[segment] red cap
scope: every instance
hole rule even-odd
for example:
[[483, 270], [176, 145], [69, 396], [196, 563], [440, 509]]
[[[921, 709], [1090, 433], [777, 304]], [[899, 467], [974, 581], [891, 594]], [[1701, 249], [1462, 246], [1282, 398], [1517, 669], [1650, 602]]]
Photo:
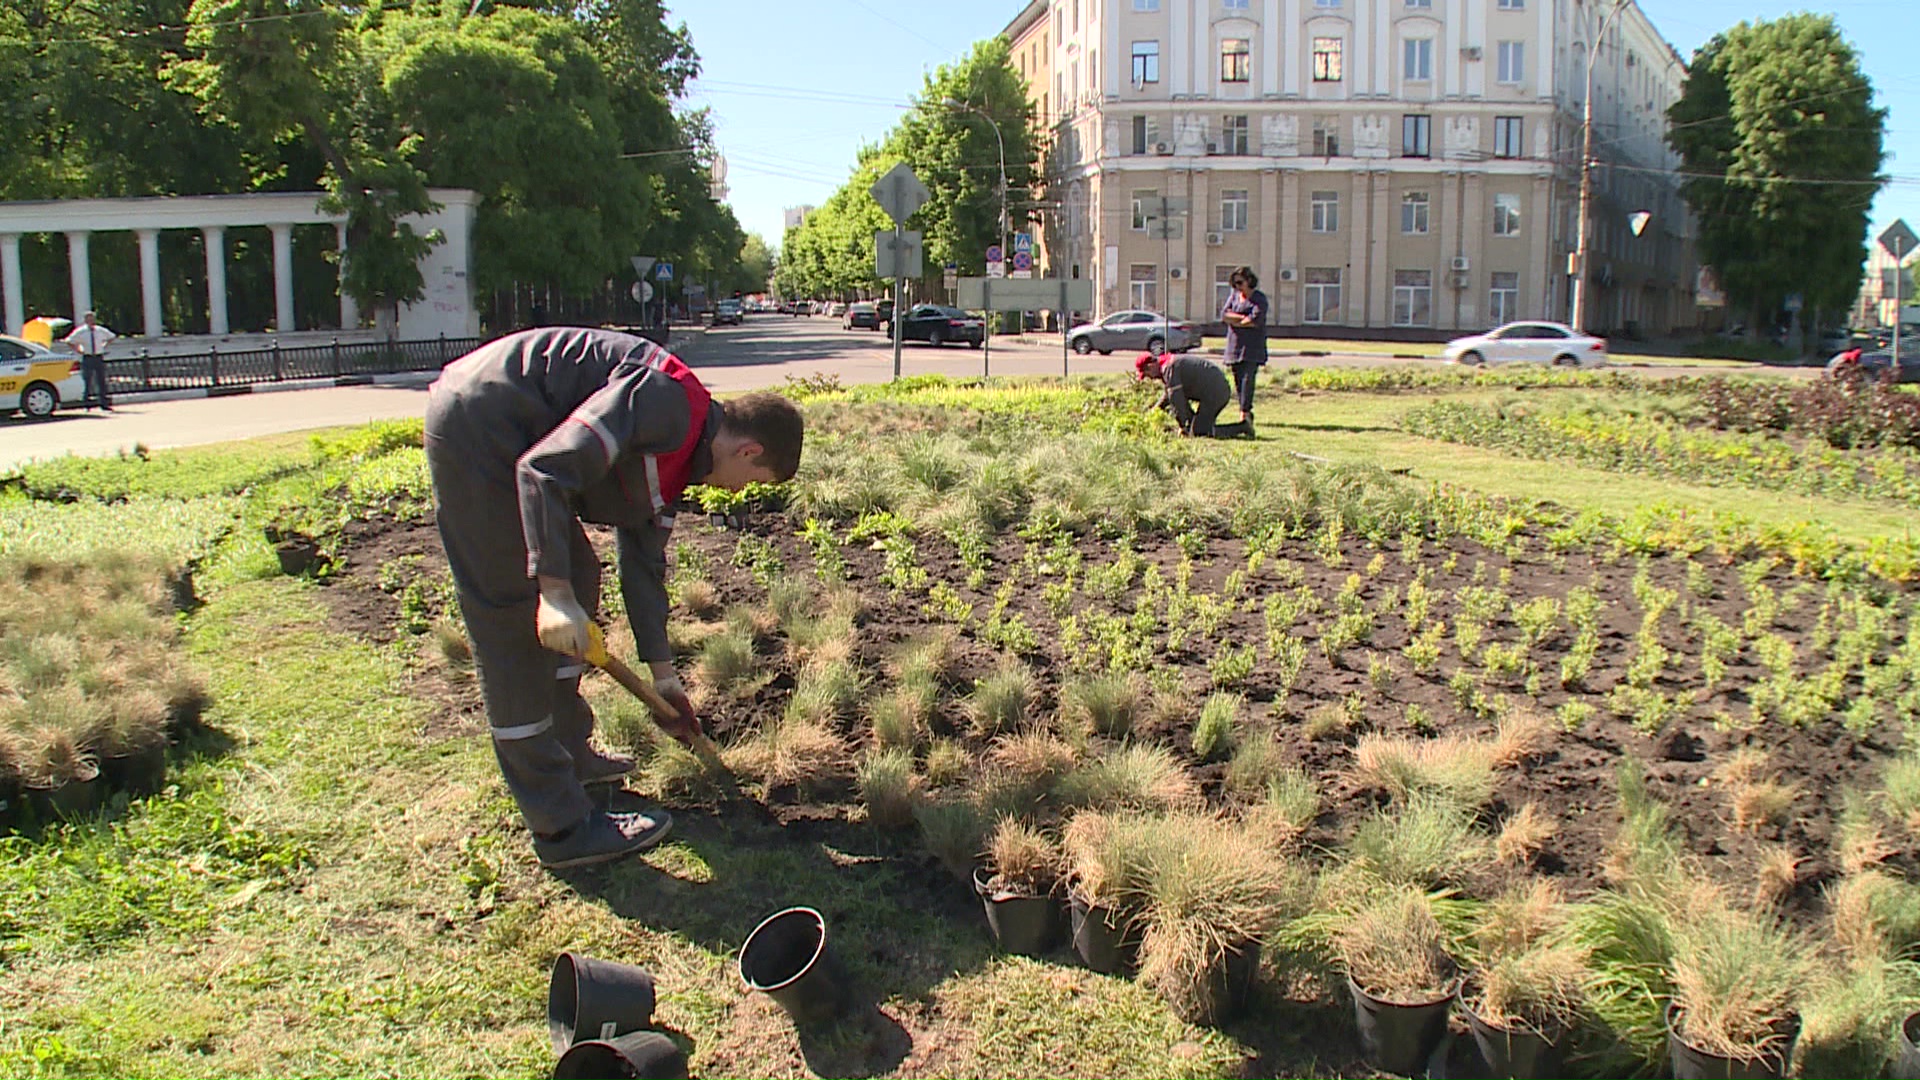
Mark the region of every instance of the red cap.
[[1158, 364], [1157, 358], [1150, 353], [1142, 353], [1136, 361], [1135, 366], [1137, 381], [1143, 381], [1158, 375], [1149, 373], [1149, 368]]

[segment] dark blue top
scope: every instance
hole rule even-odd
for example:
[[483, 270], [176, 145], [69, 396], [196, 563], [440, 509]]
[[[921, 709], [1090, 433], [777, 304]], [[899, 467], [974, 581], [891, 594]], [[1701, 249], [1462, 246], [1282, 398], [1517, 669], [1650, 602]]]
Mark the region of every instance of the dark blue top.
[[1266, 326], [1269, 312], [1269, 300], [1262, 291], [1256, 289], [1244, 300], [1237, 290], [1231, 291], [1223, 310], [1223, 314], [1238, 314], [1250, 317], [1254, 325], [1243, 327], [1228, 323], [1224, 359], [1229, 367], [1245, 363], [1264, 364], [1267, 360]]

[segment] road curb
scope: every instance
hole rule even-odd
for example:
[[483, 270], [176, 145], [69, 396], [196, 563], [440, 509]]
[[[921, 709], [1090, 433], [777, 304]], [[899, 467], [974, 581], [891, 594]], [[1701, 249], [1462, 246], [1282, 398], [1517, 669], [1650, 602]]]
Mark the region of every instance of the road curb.
[[356, 375], [296, 380], [273, 383], [249, 384], [116, 394], [114, 400], [118, 403], [131, 404], [227, 397], [355, 386], [381, 386], [411, 388], [425, 388], [438, 377], [439, 371], [367, 375]]

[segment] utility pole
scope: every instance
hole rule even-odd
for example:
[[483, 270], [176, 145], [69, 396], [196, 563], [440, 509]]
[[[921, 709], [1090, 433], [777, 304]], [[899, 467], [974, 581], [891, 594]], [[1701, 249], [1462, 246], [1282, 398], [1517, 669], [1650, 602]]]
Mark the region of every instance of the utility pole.
[[1608, 13], [1588, 51], [1584, 87], [1580, 184], [1575, 262], [1575, 288], [1570, 323], [1576, 332], [1585, 333], [1590, 282], [1590, 222], [1592, 201], [1594, 77], [1595, 64], [1613, 21], [1626, 7], [1631, 0], [1615, 0], [1612, 10]]

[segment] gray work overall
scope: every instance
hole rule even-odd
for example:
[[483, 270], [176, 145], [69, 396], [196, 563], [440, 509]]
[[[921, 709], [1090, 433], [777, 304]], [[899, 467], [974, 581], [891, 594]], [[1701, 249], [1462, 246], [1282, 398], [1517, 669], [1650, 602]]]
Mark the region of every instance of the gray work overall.
[[[527, 825], [536, 834], [555, 834], [586, 819], [592, 808], [574, 763], [587, 748], [594, 717], [579, 693], [580, 662], [542, 648], [536, 636], [537, 575], [570, 580], [582, 608], [597, 614], [602, 569], [580, 521], [617, 526], [621, 588], [642, 661], [672, 660], [666, 636], [666, 555], [672, 507], [657, 511], [647, 485], [648, 457], [682, 448], [693, 423], [687, 392], [678, 382], [648, 365], [665, 352], [643, 338], [597, 329], [545, 328], [500, 338], [451, 363], [429, 391], [425, 445], [434, 488], [437, 522], [472, 645], [498, 763]], [[710, 441], [721, 411], [716, 404], [700, 419], [702, 445], [691, 464], [690, 483], [711, 469]]]

